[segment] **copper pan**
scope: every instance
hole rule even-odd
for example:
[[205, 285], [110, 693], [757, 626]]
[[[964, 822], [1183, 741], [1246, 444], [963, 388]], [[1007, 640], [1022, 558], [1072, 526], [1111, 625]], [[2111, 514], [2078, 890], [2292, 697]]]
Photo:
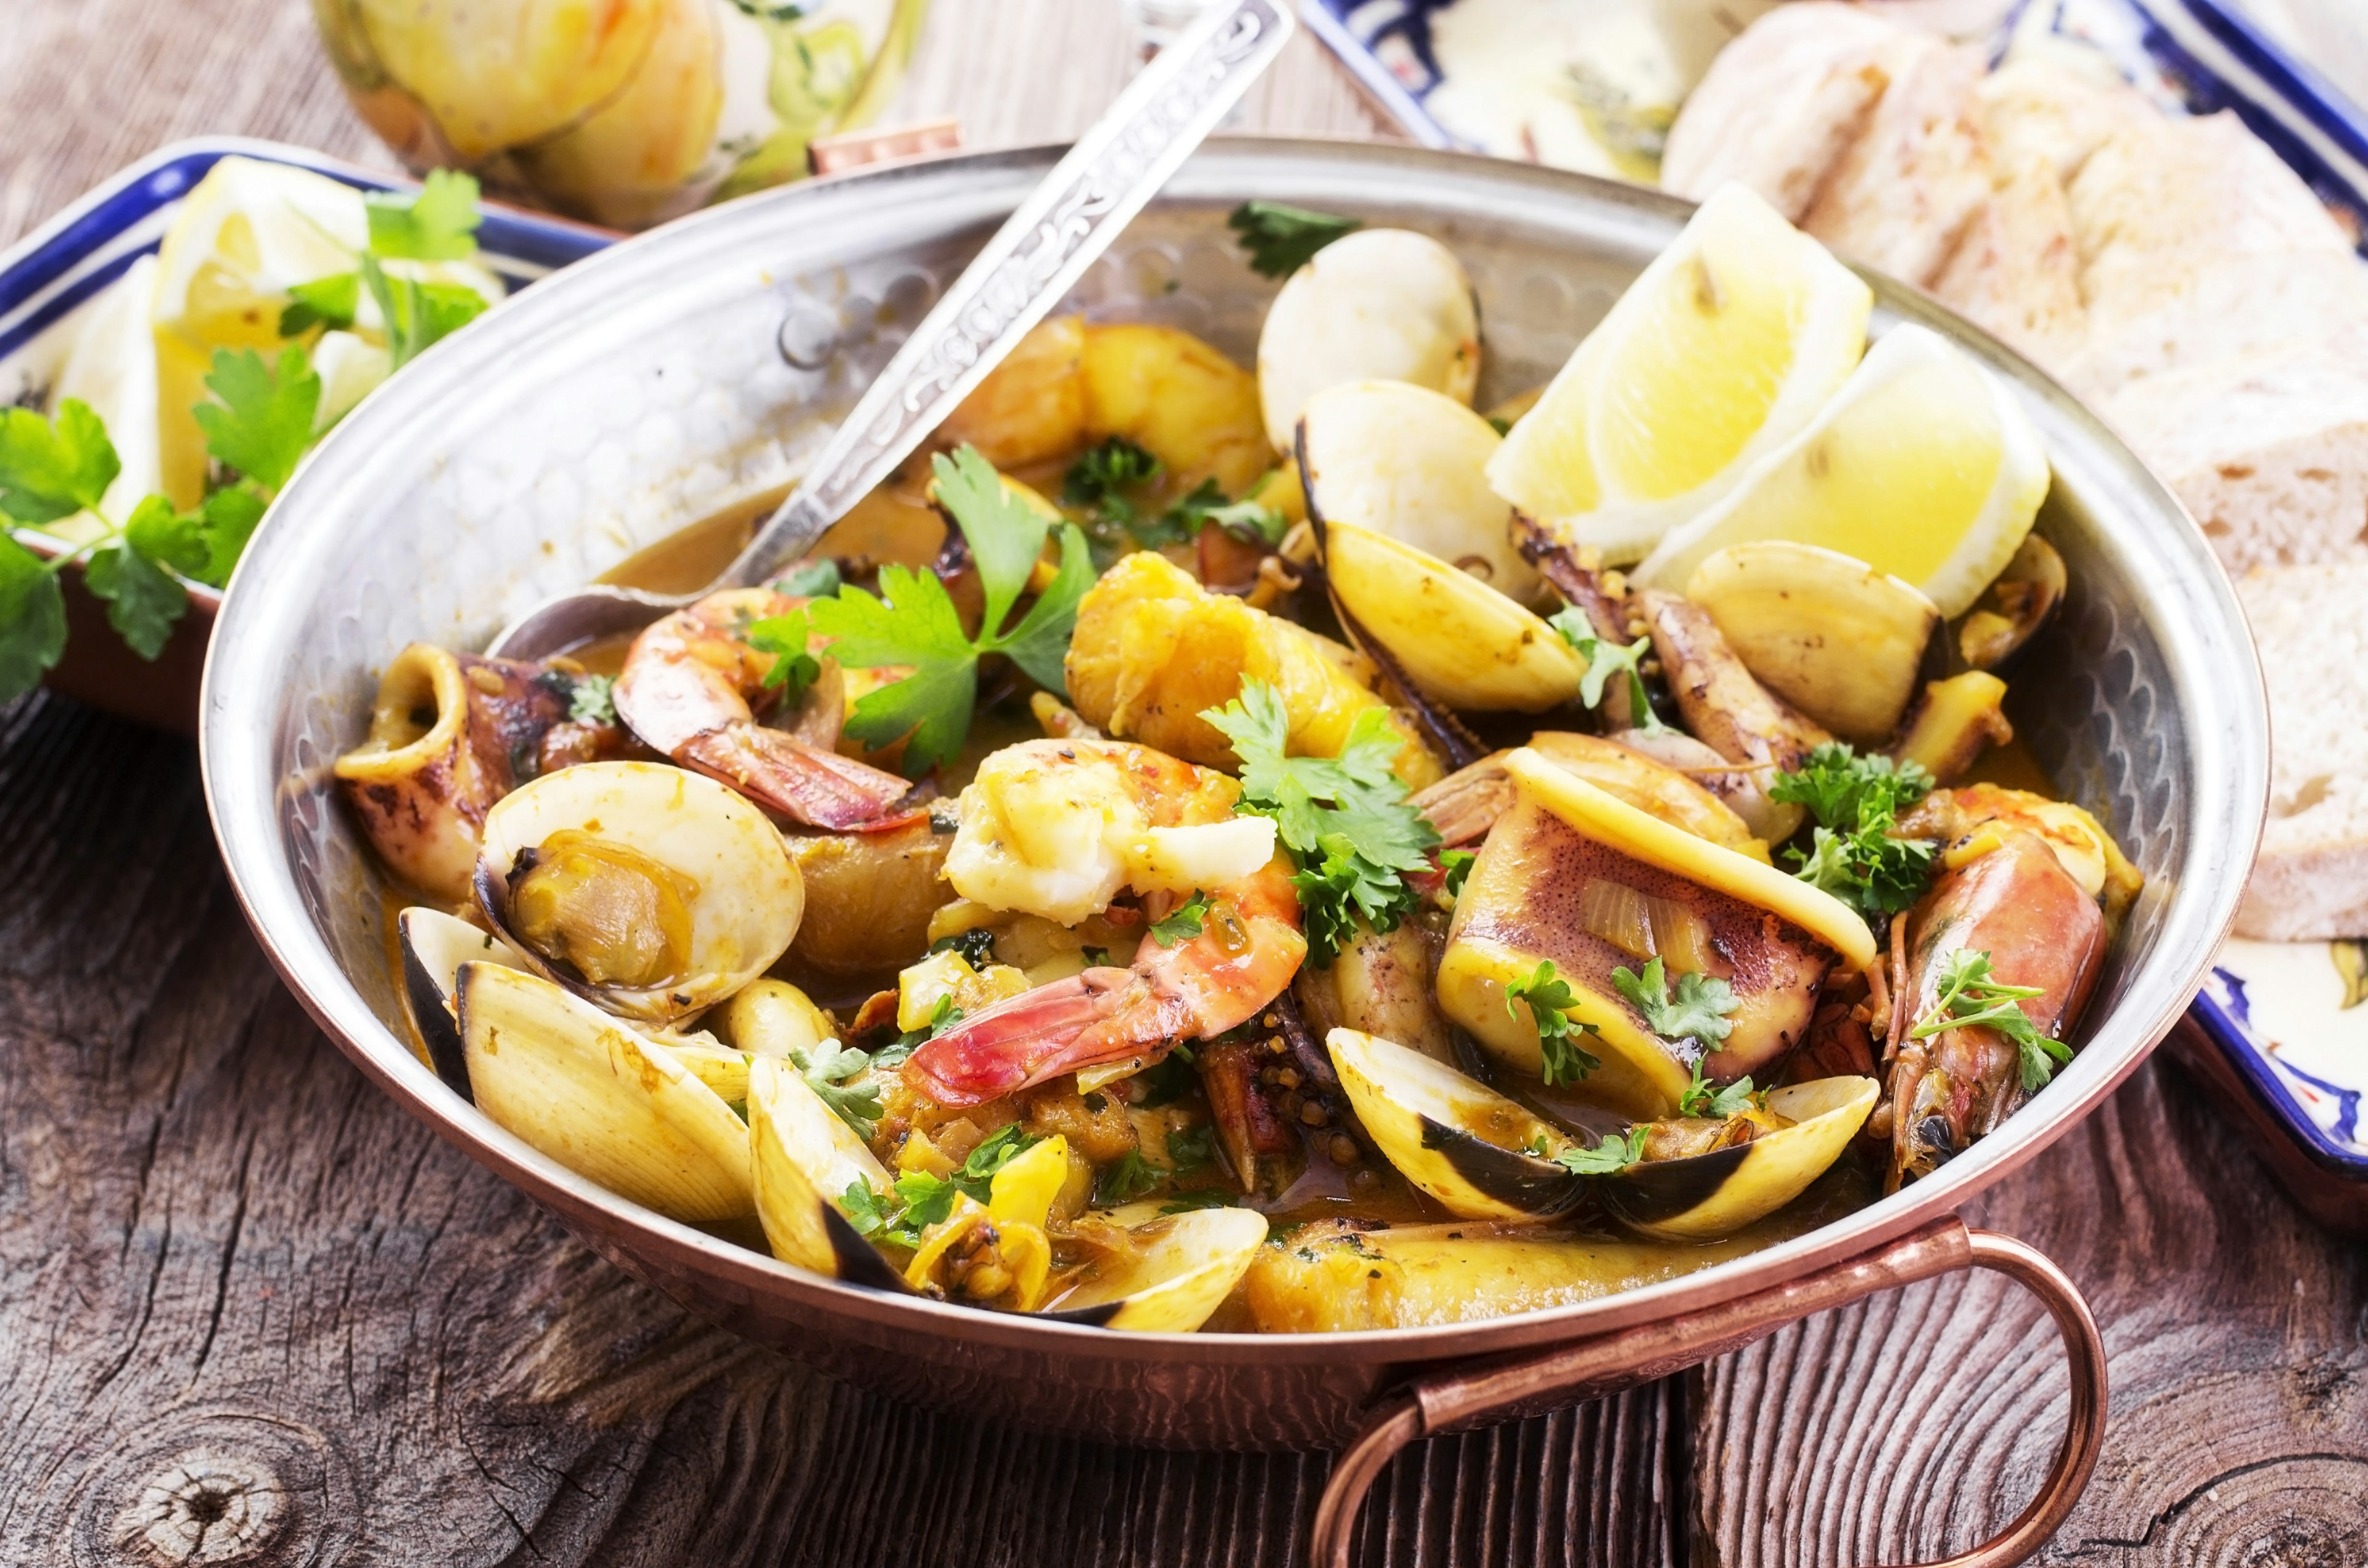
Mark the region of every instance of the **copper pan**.
[[[2015, 387], [2047, 437], [2057, 475], [2041, 526], [2070, 564], [2072, 595], [2018, 672], [2011, 716], [2044, 766], [2119, 835], [2149, 879], [2108, 964], [2074, 1064], [2005, 1128], [1923, 1183], [1802, 1238], [1682, 1279], [1577, 1307], [1478, 1324], [1319, 1337], [1137, 1336], [889, 1297], [812, 1277], [618, 1199], [536, 1153], [451, 1094], [409, 1052], [386, 968], [374, 871], [328, 790], [327, 763], [361, 733], [377, 668], [411, 639], [475, 646], [528, 602], [591, 577], [643, 543], [792, 476], [827, 421], [1058, 152], [1038, 150], [962, 157], [773, 191], [679, 221], [540, 282], [375, 392], [328, 440], [283, 495], [239, 567], [207, 662], [201, 744], [211, 811], [244, 908], [291, 989], [365, 1073], [437, 1131], [531, 1195], [607, 1256], [717, 1323], [860, 1382], [963, 1411], [1129, 1444], [1252, 1448], [1336, 1446], [1379, 1420], [1338, 1475], [1319, 1544], [1345, 1551], [1347, 1516], [1381, 1456], [1420, 1433], [1570, 1401], [1682, 1365], [1867, 1291], [1967, 1265], [2007, 1268], [2046, 1295], [2076, 1353], [2074, 1428], [2057, 1473], [2007, 1562], [2044, 1537], [2094, 1460], [2103, 1369], [2092, 1327], [2063, 1277], [2009, 1241], [1967, 1234], [1952, 1216], [1975, 1193], [2022, 1165], [2112, 1092], [2178, 1017], [2230, 921], [2265, 809], [2266, 728], [2258, 666], [2237, 603], [2199, 532], [2160, 484], [2074, 400], [2008, 350], [1906, 289], [1877, 279], [1878, 325], [1918, 320], [1955, 338]], [[1486, 400], [1542, 382], [1687, 215], [1686, 204], [1637, 188], [1524, 166], [1397, 147], [1221, 140], [1194, 159], [1079, 289], [1076, 305], [1100, 318], [1164, 321], [1196, 330], [1247, 363], [1272, 285], [1248, 272], [1223, 230], [1223, 213], [1248, 196], [1284, 200], [1434, 233], [1470, 267], [1486, 324]]]

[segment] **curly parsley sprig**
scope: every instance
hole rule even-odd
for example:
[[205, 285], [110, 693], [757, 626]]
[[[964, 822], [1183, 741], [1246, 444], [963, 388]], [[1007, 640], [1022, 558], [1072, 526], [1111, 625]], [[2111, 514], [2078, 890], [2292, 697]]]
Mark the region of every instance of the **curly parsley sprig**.
[[1278, 690], [1263, 682], [1247, 679], [1235, 700], [1200, 715], [1227, 737], [1241, 763], [1242, 795], [1236, 812], [1270, 816], [1297, 870], [1293, 881], [1302, 903], [1312, 962], [1325, 968], [1353, 936], [1360, 921], [1375, 932], [1391, 932], [1420, 899], [1406, 877], [1429, 869], [1430, 853], [1442, 843], [1437, 831], [1412, 802], [1393, 767], [1404, 742], [1390, 730], [1385, 710], [1376, 707], [1359, 713], [1337, 758], [1287, 756], [1288, 714]]
[[1835, 743], [1816, 746], [1797, 770], [1776, 774], [1768, 790], [1771, 801], [1804, 805], [1815, 824], [1810, 847], [1785, 851], [1798, 867], [1795, 875], [1851, 905], [1869, 918], [1896, 914], [1911, 906], [1930, 884], [1935, 845], [1930, 841], [1896, 835], [1896, 814], [1921, 801], [1933, 789], [1933, 776], [1913, 761], [1899, 762], [1880, 754], [1860, 756], [1848, 744]]
[[1657, 956], [1645, 962], [1641, 974], [1623, 967], [1614, 968], [1610, 977], [1615, 989], [1627, 1000], [1656, 1035], [1670, 1042], [1690, 1039], [1704, 1052], [1716, 1049], [1734, 1028], [1727, 1017], [1740, 1006], [1727, 981], [1699, 972], [1680, 973], [1672, 997], [1663, 959]]
[[2022, 1089], [2032, 1093], [2051, 1081], [2055, 1067], [2071, 1062], [2070, 1046], [2040, 1031], [2019, 1003], [2044, 995], [2044, 987], [2009, 985], [1995, 979], [1990, 955], [1986, 951], [1961, 949], [1950, 954], [1941, 971], [1937, 997], [1908, 1032], [1909, 1040], [1923, 1040], [1952, 1028], [1983, 1027], [1994, 1029], [2017, 1045]]
[[1577, 1035], [1595, 1035], [1600, 1032], [1596, 1025], [1573, 1019], [1566, 1011], [1577, 999], [1567, 982], [1557, 977], [1552, 960], [1542, 960], [1529, 976], [1515, 979], [1507, 984], [1507, 1012], [1518, 1021], [1521, 1006], [1527, 1007], [1539, 1040], [1542, 1080], [1547, 1086], [1579, 1081], [1601, 1065], [1600, 1060], [1579, 1046]]

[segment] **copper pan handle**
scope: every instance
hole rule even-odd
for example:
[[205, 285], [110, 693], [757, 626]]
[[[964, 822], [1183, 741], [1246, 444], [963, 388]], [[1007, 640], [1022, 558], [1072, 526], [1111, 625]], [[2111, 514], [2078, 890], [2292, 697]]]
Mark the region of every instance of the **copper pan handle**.
[[1559, 1407], [1658, 1378], [1755, 1341], [1788, 1323], [1890, 1289], [1973, 1267], [2008, 1274], [2041, 1298], [2057, 1324], [2070, 1363], [2071, 1407], [2064, 1443], [2037, 1494], [2005, 1532], [1975, 1549], [1929, 1568], [2009, 1568], [2033, 1553], [2060, 1526], [2089, 1480], [2101, 1447], [2107, 1392], [2106, 1356], [2092, 1316], [2074, 1284], [2042, 1253], [2010, 1237], [1968, 1229], [1952, 1215], [1857, 1257], [1745, 1297], [1677, 1317], [1495, 1362], [1461, 1364], [1426, 1376], [1384, 1403], [1334, 1466], [1315, 1516], [1310, 1560], [1320, 1568], [1348, 1568], [1353, 1524], [1366, 1493], [1385, 1463], [1407, 1444], [1424, 1437]]

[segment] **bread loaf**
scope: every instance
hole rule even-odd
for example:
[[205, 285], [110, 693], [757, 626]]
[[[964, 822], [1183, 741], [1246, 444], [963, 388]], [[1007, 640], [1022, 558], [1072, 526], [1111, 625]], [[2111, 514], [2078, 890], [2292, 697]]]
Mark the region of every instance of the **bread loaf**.
[[2331, 939], [2368, 936], [2368, 744], [2362, 744], [2362, 674], [2368, 667], [2368, 559], [2355, 557], [2341, 563], [2264, 568], [2248, 574], [2237, 584], [2260, 646], [2268, 687], [2272, 744], [2271, 799], [2262, 847], [2235, 926], [2237, 936], [2271, 940]]

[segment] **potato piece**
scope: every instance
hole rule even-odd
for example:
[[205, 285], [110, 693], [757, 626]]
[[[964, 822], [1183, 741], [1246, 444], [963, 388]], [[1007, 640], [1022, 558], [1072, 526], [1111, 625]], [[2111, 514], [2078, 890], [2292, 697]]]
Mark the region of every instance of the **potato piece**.
[[791, 952], [797, 964], [818, 974], [833, 976], [877, 975], [901, 966], [927, 949], [930, 918], [952, 895], [940, 872], [951, 838], [923, 822], [881, 834], [787, 835], [791, 855], [805, 881], [806, 911]]
[[1160, 460], [1175, 494], [1184, 494], [1212, 477], [1229, 498], [1246, 494], [1273, 465], [1265, 433], [1257, 379], [1207, 343], [1178, 329], [1144, 324], [1086, 328], [1082, 365], [1085, 397], [1085, 440], [1092, 443], [1118, 435], [1140, 445]]
[[1926, 686], [1924, 697], [1908, 721], [1907, 731], [1893, 753], [1899, 760], [1919, 764], [1931, 773], [1938, 783], [1947, 786], [1962, 777], [1987, 748], [2011, 741], [2014, 732], [2001, 710], [2007, 685], [1986, 671], [1970, 671]]

